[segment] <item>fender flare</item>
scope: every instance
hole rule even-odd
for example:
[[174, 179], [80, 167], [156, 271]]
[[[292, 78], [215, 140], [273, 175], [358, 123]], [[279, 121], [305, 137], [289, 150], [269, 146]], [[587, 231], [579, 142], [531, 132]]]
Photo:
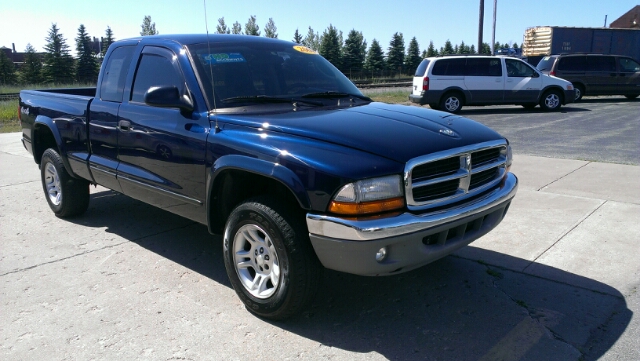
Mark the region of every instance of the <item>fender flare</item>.
[[40, 164], [40, 159], [42, 154], [47, 149], [41, 149], [42, 145], [38, 143], [39, 138], [36, 135], [38, 128], [46, 127], [52, 135], [57, 148], [57, 150], [61, 157], [64, 166], [67, 172], [73, 177], [77, 177], [72, 170], [67, 157], [66, 154], [65, 148], [60, 135], [54, 122], [50, 117], [39, 115], [35, 118], [31, 137], [33, 150], [33, 157], [37, 164]]

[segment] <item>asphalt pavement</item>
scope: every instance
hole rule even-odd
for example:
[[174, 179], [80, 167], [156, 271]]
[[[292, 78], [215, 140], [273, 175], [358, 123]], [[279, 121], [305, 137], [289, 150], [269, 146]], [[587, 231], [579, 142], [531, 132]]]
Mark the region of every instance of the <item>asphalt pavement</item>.
[[220, 237], [208, 235], [206, 227], [100, 187], [92, 188], [91, 204], [85, 215], [69, 220], [57, 219], [49, 209], [41, 187], [38, 167], [20, 144], [20, 133], [0, 134], [0, 302], [0, 358], [4, 360], [174, 360], [388, 360], [640, 360], [640, 298], [638, 294], [640, 266], [640, 166], [546, 157], [516, 152], [512, 171], [520, 178], [520, 188], [505, 219], [495, 230], [453, 255], [409, 273], [389, 277], [369, 278], [326, 271], [316, 300], [308, 311], [286, 322], [267, 322], [247, 312], [229, 285], [223, 264]]

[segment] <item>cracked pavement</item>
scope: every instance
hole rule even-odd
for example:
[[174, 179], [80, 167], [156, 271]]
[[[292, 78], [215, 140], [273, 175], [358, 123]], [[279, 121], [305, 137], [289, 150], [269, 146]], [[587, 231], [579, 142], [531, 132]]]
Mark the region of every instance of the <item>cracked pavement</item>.
[[629, 186], [640, 178], [640, 168], [635, 166], [539, 157], [516, 154], [513, 171], [520, 178], [520, 189], [504, 221], [491, 233], [451, 256], [411, 272], [391, 277], [371, 278], [326, 271], [316, 300], [308, 311], [288, 322], [267, 322], [247, 313], [228, 283], [222, 259], [220, 237], [208, 235], [206, 227], [100, 187], [92, 188], [91, 205], [84, 216], [68, 220], [57, 219], [48, 208], [40, 183], [38, 168], [19, 142], [20, 134], [0, 134], [0, 219], [0, 286], [2, 318], [0, 325], [0, 357], [4, 360], [65, 359], [141, 359], [244, 360], [249, 359], [420, 360], [639, 360], [638, 332], [640, 249], [637, 242], [640, 229], [640, 187]]

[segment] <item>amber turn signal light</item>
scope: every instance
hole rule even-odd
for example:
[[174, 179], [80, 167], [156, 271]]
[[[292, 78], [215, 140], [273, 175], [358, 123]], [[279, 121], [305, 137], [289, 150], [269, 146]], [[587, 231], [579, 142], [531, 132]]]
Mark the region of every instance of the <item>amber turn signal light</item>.
[[399, 198], [394, 198], [376, 201], [357, 203], [344, 202], [332, 201], [329, 206], [329, 211], [336, 214], [358, 216], [385, 212], [399, 209], [405, 206], [404, 198], [398, 197]]

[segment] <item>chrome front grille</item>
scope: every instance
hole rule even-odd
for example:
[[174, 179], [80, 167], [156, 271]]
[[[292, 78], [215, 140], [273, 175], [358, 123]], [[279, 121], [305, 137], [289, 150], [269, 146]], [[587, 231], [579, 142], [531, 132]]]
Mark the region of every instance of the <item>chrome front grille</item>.
[[436, 153], [412, 159], [406, 164], [404, 176], [405, 192], [409, 209], [417, 210], [442, 206], [451, 203], [460, 201], [498, 185], [506, 172], [507, 152], [507, 145], [504, 140], [483, 143]]

